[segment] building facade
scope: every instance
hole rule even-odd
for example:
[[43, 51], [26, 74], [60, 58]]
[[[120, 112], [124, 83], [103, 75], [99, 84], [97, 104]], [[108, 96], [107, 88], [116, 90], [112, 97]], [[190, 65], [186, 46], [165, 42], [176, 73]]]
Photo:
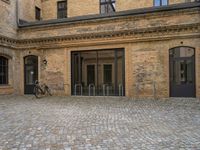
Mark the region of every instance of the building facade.
[[0, 94], [33, 94], [33, 89], [35, 80], [48, 85], [52, 91], [54, 95], [110, 96], [147, 97], [155, 97], [159, 98], [172, 97], [200, 97], [200, 2], [196, 0], [142, 0], [138, 1], [132, 0], [58, 0], [0, 0], [0, 90]]

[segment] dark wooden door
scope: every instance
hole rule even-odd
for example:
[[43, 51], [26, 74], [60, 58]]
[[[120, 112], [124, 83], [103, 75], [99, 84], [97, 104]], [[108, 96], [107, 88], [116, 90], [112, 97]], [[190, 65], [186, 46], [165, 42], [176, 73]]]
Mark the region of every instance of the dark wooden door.
[[170, 96], [173, 97], [195, 97], [195, 58], [194, 49], [186, 47], [179, 47], [181, 48], [176, 48], [171, 50], [170, 53]]
[[28, 56], [24, 58], [24, 94], [34, 94], [34, 84], [37, 79], [38, 81], [38, 57], [36, 56]]

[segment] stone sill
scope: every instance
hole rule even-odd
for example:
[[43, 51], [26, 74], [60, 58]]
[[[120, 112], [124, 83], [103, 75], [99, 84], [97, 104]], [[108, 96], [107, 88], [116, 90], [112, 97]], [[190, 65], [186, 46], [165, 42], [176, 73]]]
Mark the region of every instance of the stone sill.
[[0, 85], [0, 95], [4, 95], [13, 94], [14, 92], [14, 88], [10, 85]]
[[0, 85], [0, 89], [12, 89], [14, 88], [10, 85]]

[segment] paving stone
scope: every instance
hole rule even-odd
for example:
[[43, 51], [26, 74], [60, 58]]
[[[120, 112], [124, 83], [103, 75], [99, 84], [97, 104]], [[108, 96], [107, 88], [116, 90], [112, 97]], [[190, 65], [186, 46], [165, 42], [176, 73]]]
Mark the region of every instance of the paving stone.
[[47, 97], [38, 100], [31, 96], [0, 96], [0, 150], [16, 149], [21, 150], [97, 150], [128, 150], [132, 149], [147, 150], [163, 149], [167, 150], [182, 149], [192, 149], [196, 150], [200, 149], [200, 99], [173, 98], [158, 100], [132, 100], [127, 98], [115, 97]]

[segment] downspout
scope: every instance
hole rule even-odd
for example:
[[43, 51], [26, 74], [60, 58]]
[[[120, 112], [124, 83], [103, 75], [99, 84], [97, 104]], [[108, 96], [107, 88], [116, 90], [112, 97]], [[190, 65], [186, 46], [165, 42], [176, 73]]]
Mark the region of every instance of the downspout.
[[19, 21], [19, 4], [18, 0], [16, 0], [16, 23], [18, 28], [20, 24]]

